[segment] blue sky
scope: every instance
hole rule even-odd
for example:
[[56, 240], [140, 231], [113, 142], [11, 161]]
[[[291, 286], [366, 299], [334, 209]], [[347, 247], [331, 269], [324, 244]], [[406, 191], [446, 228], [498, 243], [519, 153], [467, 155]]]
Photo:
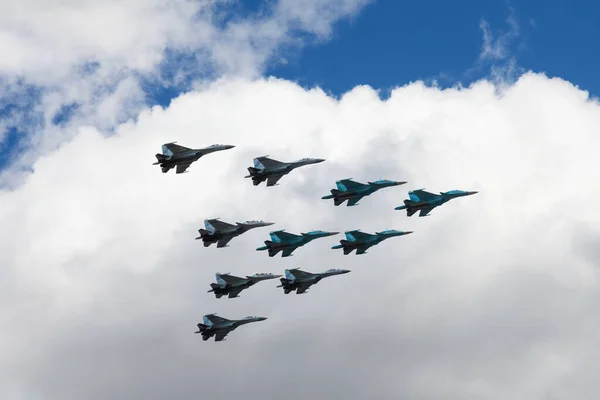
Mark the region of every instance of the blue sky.
[[519, 27], [519, 34], [507, 43], [507, 48], [521, 68], [564, 78], [596, 95], [600, 94], [600, 83], [597, 78], [597, 70], [600, 60], [600, 47], [596, 38], [600, 38], [600, 4], [576, 0], [568, 2], [559, 0], [518, 2], [512, 3], [502, 0], [463, 0], [459, 2], [435, 1], [420, 2], [416, 1], [406, 2], [383, 0], [370, 5], [352, 21], [343, 21], [337, 26], [334, 39], [327, 43], [306, 49], [299, 56], [291, 58], [289, 64], [269, 69], [269, 74], [297, 81], [306, 86], [319, 85], [336, 94], [342, 93], [359, 84], [367, 84], [383, 90], [415, 80], [437, 79], [441, 86], [451, 85], [459, 81], [465, 85], [488, 74], [490, 65], [477, 63], [483, 38], [479, 25], [482, 18], [489, 23], [492, 33], [498, 35], [509, 31], [510, 27], [506, 20], [512, 14]]
[[[295, 81], [306, 87], [319, 86], [338, 96], [360, 84], [368, 84], [380, 90], [384, 98], [391, 88], [416, 80], [437, 81], [440, 86], [451, 86], [459, 82], [464, 85], [489, 75], [491, 65], [505, 65], [509, 59], [514, 59], [520, 69], [542, 72], [568, 80], [596, 96], [600, 95], [600, 84], [595, 76], [600, 59], [600, 49], [596, 38], [600, 37], [600, 6], [579, 0], [569, 1], [550, 0], [544, 2], [536, 0], [512, 3], [505, 0], [463, 0], [459, 2], [436, 0], [426, 2], [410, 1], [380, 0], [372, 3], [350, 20], [344, 19], [335, 25], [332, 38], [322, 42], [311, 40], [302, 48], [281, 49], [267, 69], [266, 74]], [[194, 66], [194, 55], [171, 53], [167, 51], [161, 78], [167, 81], [174, 75], [173, 68], [177, 67], [186, 76], [177, 87], [160, 85], [154, 80], [143, 80], [143, 88], [149, 105], [159, 104], [166, 107], [174, 97], [189, 89], [192, 81], [201, 75]], [[486, 20], [494, 40], [504, 36], [507, 58], [500, 60], [479, 60], [483, 42], [483, 35], [480, 25], [482, 20]], [[257, 0], [244, 0], [222, 11], [222, 25], [233, 18], [244, 18], [264, 11], [268, 2]], [[13, 127], [0, 145], [0, 169], [5, 168], [17, 152], [20, 133]], [[35, 115], [27, 115], [27, 105], [14, 105], [7, 98], [0, 100], [0, 120], [16, 110], [25, 109], [25, 115], [20, 118], [26, 121], [36, 119]], [[77, 108], [77, 104], [70, 104], [52, 122], [59, 124]], [[508, 20], [516, 22], [518, 29], [517, 35]], [[29, 91], [37, 89], [24, 86], [24, 97]], [[32, 103], [40, 98], [30, 95]]]

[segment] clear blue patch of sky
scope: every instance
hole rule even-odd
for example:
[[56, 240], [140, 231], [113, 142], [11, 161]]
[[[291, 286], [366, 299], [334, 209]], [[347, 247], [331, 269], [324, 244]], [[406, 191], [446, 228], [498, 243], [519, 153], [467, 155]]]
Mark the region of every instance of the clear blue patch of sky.
[[519, 26], [519, 35], [510, 41], [508, 49], [516, 59], [519, 67], [568, 79], [594, 94], [600, 94], [600, 83], [596, 78], [600, 55], [597, 38], [600, 38], [600, 3], [579, 0], [569, 1], [558, 0], [518, 2], [513, 3], [502, 0], [465, 0], [450, 2], [445, 0], [413, 1], [379, 0], [368, 6], [352, 20], [340, 22], [334, 32], [332, 40], [323, 44], [306, 48], [296, 56], [288, 58], [288, 64], [274, 64], [266, 73], [279, 77], [294, 80], [306, 87], [318, 85], [338, 95], [360, 84], [367, 84], [384, 91], [411, 81], [436, 79], [442, 87], [460, 82], [465, 85], [488, 74], [489, 64], [477, 64], [484, 38], [479, 26], [482, 18], [489, 23], [492, 33], [497, 34], [510, 30], [506, 20], [511, 15], [510, 6], [514, 9], [514, 16]]

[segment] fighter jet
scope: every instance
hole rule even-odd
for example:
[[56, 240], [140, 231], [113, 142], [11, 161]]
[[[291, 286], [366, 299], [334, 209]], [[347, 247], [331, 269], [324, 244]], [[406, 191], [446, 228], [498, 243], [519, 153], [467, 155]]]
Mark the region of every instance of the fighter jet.
[[278, 180], [296, 168], [311, 164], [322, 163], [325, 159], [305, 158], [297, 161], [286, 163], [271, 159], [267, 156], [263, 156], [254, 159], [254, 167], [248, 167], [249, 175], [244, 178], [252, 178], [253, 184], [255, 187], [266, 180], [267, 182], [266, 186], [273, 186], [277, 184]]
[[246, 289], [263, 280], [273, 279], [281, 277], [281, 275], [275, 275], [268, 273], [261, 273], [243, 278], [234, 276], [227, 273], [224, 274], [216, 273], [216, 277], [217, 283], [211, 283], [210, 285], [212, 289], [207, 292], [214, 292], [217, 299], [227, 294], [229, 298], [237, 298], [242, 290]]
[[416, 212], [420, 210], [419, 217], [427, 216], [433, 209], [445, 203], [454, 198], [471, 195], [478, 193], [477, 191], [471, 191], [453, 190], [446, 192], [442, 192], [439, 194], [435, 194], [424, 191], [424, 189], [420, 189], [409, 192], [410, 200], [404, 200], [404, 205], [396, 207], [395, 210], [400, 210], [407, 209], [407, 216], [411, 216]]
[[201, 149], [192, 149], [175, 144], [177, 142], [173, 142], [162, 145], [162, 154], [156, 154], [157, 162], [152, 165], [160, 164], [163, 174], [176, 166], [176, 174], [184, 173], [190, 165], [204, 155], [217, 151], [227, 150], [236, 146], [230, 145], [225, 145], [217, 144]]
[[338, 206], [347, 200], [347, 206], [355, 206], [362, 198], [371, 194], [383, 188], [405, 184], [406, 182], [402, 181], [402, 182], [386, 180], [380, 180], [372, 182], [368, 182], [368, 184], [359, 183], [351, 179], [345, 179], [336, 182], [337, 189], [331, 189], [331, 195], [322, 196], [322, 199], [334, 199], [334, 205]]
[[236, 222], [236, 225], [223, 222], [218, 219], [204, 219], [205, 229], [199, 229], [200, 236], [195, 239], [202, 239], [205, 248], [216, 242], [217, 244], [217, 248], [228, 247], [227, 243], [235, 237], [242, 234], [250, 229], [272, 225], [274, 224], [270, 222], [256, 221]]
[[282, 251], [282, 257], [289, 257], [295, 249], [304, 245], [315, 239], [335, 235], [340, 232], [327, 232], [318, 230], [305, 233], [301, 233], [301, 235], [297, 235], [285, 232], [284, 230], [270, 232], [271, 241], [268, 240], [264, 242], [266, 246], [263, 246], [256, 249], [258, 251], [268, 250], [270, 258]]
[[208, 340], [210, 337], [215, 336], [215, 341], [222, 341], [228, 333], [240, 326], [248, 323], [257, 322], [266, 320], [268, 318], [260, 317], [250, 316], [240, 320], [230, 320], [220, 317], [215, 314], [208, 314], [203, 317], [203, 323], [198, 323], [197, 325], [199, 330], [193, 333], [201, 333], [204, 341]]
[[296, 294], [304, 294], [309, 288], [309, 287], [317, 283], [322, 279], [331, 276], [349, 273], [349, 270], [331, 269], [321, 273], [308, 273], [297, 268], [295, 269], [285, 270], [285, 278], [280, 279], [281, 283], [282, 284], [276, 287], [282, 287], [285, 294], [289, 294], [292, 291], [296, 290]]
[[392, 237], [405, 235], [413, 233], [412, 231], [407, 231], [387, 230], [373, 234], [364, 233], [359, 230], [355, 230], [351, 231], [345, 232], [346, 240], [341, 240], [339, 245], [333, 246], [332, 249], [343, 249], [343, 254], [346, 255], [350, 254], [355, 249], [357, 255], [364, 254], [371, 247], [378, 244], [384, 240]]

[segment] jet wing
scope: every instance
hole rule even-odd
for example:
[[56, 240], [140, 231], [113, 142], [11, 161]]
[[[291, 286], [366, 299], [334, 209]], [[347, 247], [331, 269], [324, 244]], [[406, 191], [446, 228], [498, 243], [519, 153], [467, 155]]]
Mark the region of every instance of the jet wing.
[[435, 207], [427, 207], [429, 208], [424, 208], [420, 210], [419, 217], [423, 217], [428, 215], [433, 209]]
[[259, 157], [254, 159], [254, 163], [256, 168], [262, 169], [261, 167], [265, 168], [266, 169], [272, 168], [279, 167], [286, 163], [271, 159], [267, 157]]
[[227, 322], [230, 320], [220, 317], [216, 315], [207, 315], [206, 318], [215, 325], [220, 323]]
[[192, 163], [193, 162], [185, 162], [177, 164], [176, 170], [176, 174], [184, 173], [187, 169]]
[[228, 297], [231, 298], [233, 298], [238, 297], [239, 293], [245, 288], [240, 287], [238, 288], [237, 288], [230, 290]]
[[247, 279], [242, 278], [238, 277], [228, 274], [219, 274], [220, 279], [221, 279], [227, 284], [235, 284], [245, 282]]
[[358, 197], [354, 197], [348, 200], [347, 205], [348, 206], [353, 206], [357, 204], [359, 200], [360, 200], [365, 196], [362, 196]]
[[335, 182], [337, 187], [339, 191], [351, 191], [366, 187], [367, 185], [354, 181], [350, 179], [346, 179]]
[[223, 230], [225, 230], [236, 226], [234, 225], [223, 222], [217, 219], [211, 219], [205, 221], [205, 226], [209, 231], [211, 227], [218, 231]]
[[282, 175], [272, 176], [274, 175], [267, 177], [267, 182], [266, 186], [272, 186], [276, 185], [278, 181], [282, 178]]
[[175, 155], [180, 153], [188, 151], [192, 149], [179, 145], [173, 143], [169, 143], [164, 145], [167, 149]]
[[215, 334], [215, 341], [221, 341], [226, 337], [229, 332], [225, 332], [221, 331]]
[[302, 294], [306, 292], [309, 289], [310, 285], [302, 285], [297, 287], [296, 294]]
[[345, 235], [348, 241], [361, 241], [366, 240], [375, 236], [376, 235], [373, 235], [356, 230], [354, 231], [346, 232]]
[[270, 236], [273, 242], [288, 242], [298, 238], [300, 236], [294, 234], [288, 233], [284, 231], [276, 231], [270, 233]]
[[438, 197], [440, 196], [423, 190], [415, 190], [411, 192], [410, 191], [409, 196], [411, 200], [417, 202], [424, 201], [428, 201]]
[[221, 248], [226, 247], [229, 242], [233, 239], [233, 236], [228, 236], [217, 241], [217, 248]]
[[366, 253], [366, 252], [368, 248], [366, 247], [361, 247], [357, 249], [356, 254], [358, 255]]
[[291, 275], [297, 280], [301, 280], [312, 276], [314, 274], [297, 269], [290, 269], [292, 270], [288, 270]]
[[292, 252], [296, 249], [294, 248], [287, 248], [282, 251], [282, 257], [287, 257], [292, 255]]

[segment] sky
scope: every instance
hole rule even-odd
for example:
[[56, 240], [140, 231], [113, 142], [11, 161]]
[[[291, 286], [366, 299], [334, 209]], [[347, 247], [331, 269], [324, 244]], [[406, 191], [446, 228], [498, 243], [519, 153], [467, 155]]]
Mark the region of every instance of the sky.
[[[0, 4], [0, 152], [0, 315], [0, 397], [8, 399], [95, 399], [232, 398], [349, 399], [549, 400], [598, 399], [600, 232], [597, 149], [600, 144], [600, 89], [594, 77], [597, 54], [595, 13], [584, 2], [463, 2], [459, 8], [440, 1], [428, 3], [356, 0], [190, 1], [178, 0], [107, 0], [100, 2], [22, 0]], [[411, 235], [389, 239], [359, 257], [331, 249], [344, 235], [320, 239], [283, 258], [255, 251], [278, 228], [295, 234], [312, 230], [373, 232], [388, 229], [415, 231]], [[232, 300], [207, 293], [217, 271], [242, 276], [297, 267], [314, 272], [343, 267], [351, 273], [325, 279], [302, 295], [284, 294], [274, 281], [261, 282]], [[200, 158], [185, 174], [163, 173], [153, 163], [162, 143], [174, 141], [193, 148], [223, 142], [237, 147]], [[243, 178], [254, 157], [268, 154], [282, 162], [313, 156], [327, 161], [293, 171], [273, 187], [255, 186]], [[275, 223], [235, 238], [226, 249], [204, 248], [195, 238], [205, 219], [218, 217], [227, 222], [261, 219]], [[356, 207], [336, 206], [322, 199], [339, 179], [351, 177], [363, 182], [384, 178], [409, 182], [366, 197]], [[393, 209], [419, 187], [435, 192], [457, 189], [479, 191], [476, 195], [451, 201], [422, 219]], [[255, 314], [269, 319], [237, 329], [222, 342], [204, 341], [192, 332], [208, 312], [235, 319]]]

